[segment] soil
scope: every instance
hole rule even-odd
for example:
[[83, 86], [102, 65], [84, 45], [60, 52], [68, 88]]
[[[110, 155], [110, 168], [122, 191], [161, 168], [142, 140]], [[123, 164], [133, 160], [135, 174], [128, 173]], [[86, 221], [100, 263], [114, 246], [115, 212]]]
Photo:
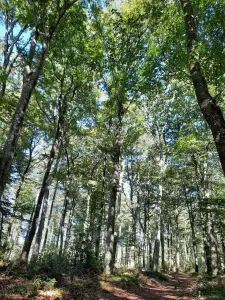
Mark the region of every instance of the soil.
[[199, 296], [194, 296], [194, 291], [197, 287], [195, 275], [187, 274], [174, 274], [166, 275], [164, 279], [160, 280], [156, 279], [152, 279], [142, 274], [133, 281], [122, 278], [109, 278], [105, 277], [95, 278], [86, 277], [80, 278], [64, 278], [56, 287], [51, 290], [37, 290], [35, 293], [31, 292], [33, 283], [32, 281], [28, 282], [24, 278], [9, 276], [7, 276], [2, 273], [0, 276], [0, 299], [13, 299], [17, 300], [26, 299], [49, 299], [57, 300], [55, 299], [69, 300], [73, 299], [78, 300], [116, 300], [120, 299], [135, 300], [161, 300], [165, 299], [169, 300], [178, 299], [187, 300], [196, 299], [200, 300], [205, 299]]

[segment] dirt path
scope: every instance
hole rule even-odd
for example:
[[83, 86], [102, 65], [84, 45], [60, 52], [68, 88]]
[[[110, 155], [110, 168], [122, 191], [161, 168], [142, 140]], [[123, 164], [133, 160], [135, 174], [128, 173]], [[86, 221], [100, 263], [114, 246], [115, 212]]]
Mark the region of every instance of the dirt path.
[[166, 280], [161, 281], [148, 278], [148, 277], [141, 274], [138, 278], [134, 277], [124, 276], [108, 278], [100, 277], [102, 278], [86, 276], [82, 278], [74, 278], [71, 282], [71, 278], [65, 278], [54, 288], [50, 290], [38, 290], [34, 293], [32, 292], [35, 282], [27, 280], [21, 277], [7, 276], [3, 274], [0, 274], [0, 299], [11, 299], [20, 300], [24, 299], [47, 300], [73, 300], [116, 300], [120, 299], [129, 300], [174, 300], [178, 299], [187, 300], [196, 299], [201, 300], [204, 298], [195, 298], [193, 295], [193, 291], [196, 286], [195, 281], [196, 278], [190, 275], [184, 274], [175, 274], [165, 277]]
[[[202, 298], [196, 298], [192, 295], [194, 287], [196, 286], [195, 282], [195, 278], [190, 275], [184, 274], [177, 275], [169, 276], [168, 280], [160, 283], [152, 279], [148, 279], [142, 275], [141, 281], [145, 284], [141, 284], [139, 287], [127, 286], [120, 282], [111, 280], [112, 281], [106, 281], [106, 283], [101, 285], [102, 289], [110, 294], [108, 298], [106, 297], [99, 298], [99, 300], [117, 299], [138, 300], [149, 300], [178, 299], [183, 300], [200, 299]], [[111, 296], [115, 296], [117, 298], [111, 298]]]

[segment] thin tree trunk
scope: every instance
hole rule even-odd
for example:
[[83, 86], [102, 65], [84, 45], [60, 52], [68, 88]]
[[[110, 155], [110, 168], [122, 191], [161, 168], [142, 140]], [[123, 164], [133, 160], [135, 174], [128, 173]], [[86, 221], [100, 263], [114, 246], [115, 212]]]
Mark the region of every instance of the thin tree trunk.
[[198, 265], [198, 256], [197, 241], [196, 236], [194, 223], [195, 223], [192, 205], [192, 203], [189, 203], [185, 190], [184, 193], [185, 191], [186, 206], [187, 204], [189, 219], [191, 227], [192, 245], [194, 257], [194, 261], [195, 271], [197, 274], [199, 270]]
[[42, 236], [44, 229], [44, 225], [47, 211], [49, 198], [49, 189], [47, 188], [45, 192], [44, 198], [43, 201], [40, 220], [38, 228], [36, 235], [35, 242], [33, 247], [31, 260], [34, 261], [36, 261], [38, 258], [40, 250], [41, 244]]
[[24, 245], [21, 256], [21, 263], [27, 263], [28, 258], [31, 246], [38, 224], [39, 217], [41, 209], [44, 196], [49, 185], [49, 178], [53, 162], [54, 162], [55, 154], [58, 148], [60, 136], [61, 134], [61, 120], [59, 117], [59, 119], [53, 143], [51, 149], [44, 177], [42, 181], [42, 183], [40, 191], [38, 197], [36, 206], [32, 220], [31, 227], [26, 237]]
[[161, 244], [161, 254], [162, 252], [161, 261], [161, 267], [164, 272], [165, 270], [165, 245], [164, 230], [164, 225], [161, 217], [161, 233], [160, 231], [161, 237], [160, 236]]
[[102, 178], [101, 195], [101, 199], [99, 216], [98, 220], [97, 231], [95, 247], [95, 254], [96, 258], [99, 258], [100, 247], [101, 233], [103, 217], [104, 212], [105, 200], [105, 191], [106, 173], [106, 166], [107, 158], [105, 155], [104, 159], [103, 172]]
[[59, 236], [59, 255], [62, 255], [64, 247], [64, 242], [66, 235], [67, 227], [66, 220], [68, 209], [69, 203], [69, 199], [68, 188], [65, 195], [64, 206], [64, 207], [61, 219], [59, 231], [60, 231]]
[[175, 219], [176, 231], [176, 238], [175, 255], [175, 268], [176, 272], [179, 272], [180, 268], [180, 244], [179, 223], [179, 214], [177, 210], [176, 213]]
[[57, 191], [58, 185], [58, 179], [57, 179], [54, 190], [53, 196], [51, 201], [49, 214], [47, 218], [46, 230], [44, 235], [43, 248], [47, 247], [46, 246], [47, 241], [49, 232], [49, 228], [52, 215], [54, 203], [56, 198]]
[[[43, 248], [45, 248], [47, 241], [49, 230], [50, 223], [52, 215], [54, 203], [55, 201], [57, 192], [58, 184], [59, 181], [57, 177], [56, 182], [54, 189], [53, 197], [52, 197], [50, 206], [49, 215], [48, 213], [46, 228], [43, 241]], [[57, 159], [52, 176], [53, 178], [56, 175], [60, 164], [60, 162], [62, 151], [62, 142], [59, 147], [59, 150]]]
[[152, 244], [150, 240], [149, 241], [149, 259], [148, 266], [149, 264], [149, 269], [152, 270], [153, 266], [152, 251]]
[[77, 199], [73, 198], [71, 207], [68, 219], [68, 223], [66, 236], [65, 245], [65, 249], [69, 248], [68, 247], [71, 236], [72, 222], [75, 210], [76, 204], [76, 200]]

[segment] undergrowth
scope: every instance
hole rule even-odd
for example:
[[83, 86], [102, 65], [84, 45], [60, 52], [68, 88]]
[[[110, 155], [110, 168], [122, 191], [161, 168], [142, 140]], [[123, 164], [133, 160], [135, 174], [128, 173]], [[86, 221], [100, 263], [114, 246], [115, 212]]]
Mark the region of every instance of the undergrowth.
[[198, 287], [195, 292], [195, 295], [201, 297], [203, 296], [205, 300], [224, 300], [225, 298], [225, 288], [223, 284], [221, 284], [220, 279], [219, 277], [214, 278], [210, 278], [205, 276], [199, 276], [197, 280], [198, 284]]

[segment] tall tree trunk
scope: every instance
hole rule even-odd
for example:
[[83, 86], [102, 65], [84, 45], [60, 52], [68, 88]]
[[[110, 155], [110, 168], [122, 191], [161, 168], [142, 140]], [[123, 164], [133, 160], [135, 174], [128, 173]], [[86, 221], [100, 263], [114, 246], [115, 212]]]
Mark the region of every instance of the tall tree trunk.
[[75, 210], [76, 204], [76, 200], [74, 197], [72, 200], [72, 203], [68, 219], [68, 223], [66, 236], [65, 241], [65, 249], [69, 248], [68, 247], [71, 236], [71, 231], [73, 222], [73, 218]]
[[153, 259], [153, 271], [158, 272], [159, 261], [160, 245], [161, 231], [161, 227], [162, 219], [161, 221], [162, 215], [162, 199], [163, 193], [162, 178], [164, 170], [165, 164], [165, 158], [161, 152], [159, 164], [160, 170], [160, 179], [158, 191], [158, 196], [156, 208], [156, 235], [154, 248]]
[[179, 224], [179, 214], [176, 208], [175, 222], [176, 230], [176, 237], [175, 254], [175, 268], [176, 272], [179, 272], [180, 268], [180, 241]]
[[194, 13], [191, 4], [191, 0], [180, 0], [181, 5], [184, 15], [184, 20], [186, 32], [187, 40], [187, 50], [189, 57], [189, 70], [195, 91], [196, 96], [200, 109], [212, 132], [214, 140], [220, 160], [223, 171], [225, 176], [225, 122], [222, 111], [218, 105], [217, 106], [216, 100], [210, 93], [207, 84], [206, 79], [201, 66], [197, 53], [196, 53], [198, 45], [197, 40], [197, 31], [194, 17]]
[[134, 265], [135, 265], [136, 257], [136, 244], [137, 226], [139, 209], [138, 204], [140, 197], [137, 197], [137, 205], [135, 205], [134, 200], [134, 173], [132, 169], [132, 167], [133, 161], [131, 156], [131, 163], [130, 167], [131, 171], [129, 171], [129, 164], [127, 160], [127, 169], [126, 167], [127, 173], [127, 178], [129, 182], [130, 190], [130, 199], [131, 207], [132, 221], [132, 225], [133, 245], [134, 249], [133, 254]]
[[149, 248], [149, 259], [148, 266], [149, 264], [149, 269], [152, 270], [153, 266], [152, 251], [152, 244], [150, 238], [149, 241], [149, 246], [148, 244]]
[[[43, 248], [45, 248], [47, 241], [49, 230], [50, 223], [52, 215], [54, 203], [56, 198], [57, 191], [58, 185], [58, 177], [56, 180], [56, 184], [55, 184], [53, 196], [51, 200], [50, 208], [49, 213], [47, 219], [46, 229], [45, 231], [43, 243]], [[57, 172], [59, 165], [61, 157], [62, 147], [62, 145], [60, 145], [59, 151], [57, 159], [53, 173], [53, 177]]]
[[164, 272], [166, 267], [165, 262], [165, 245], [164, 230], [164, 224], [162, 218], [161, 219], [161, 233], [160, 231], [161, 237], [160, 236], [161, 244], [161, 267]]
[[185, 191], [185, 187], [184, 190], [185, 196], [186, 202], [186, 203], [188, 210], [189, 219], [191, 227], [192, 245], [194, 257], [194, 261], [195, 271], [197, 274], [199, 270], [198, 265], [198, 255], [197, 242], [195, 230], [195, 218], [193, 212], [192, 203], [190, 203]]
[[114, 244], [115, 234], [115, 223], [116, 209], [117, 195], [120, 179], [120, 161], [121, 151], [122, 129], [122, 117], [124, 113], [121, 99], [117, 99], [118, 113], [118, 117], [116, 130], [116, 134], [112, 156], [113, 164], [113, 174], [112, 185], [109, 203], [108, 213], [107, 230], [106, 244], [105, 267], [105, 273], [109, 275], [109, 274], [113, 273], [114, 269], [114, 261], [115, 253], [114, 255], [115, 248]]
[[38, 258], [40, 250], [42, 237], [44, 229], [45, 220], [48, 206], [49, 196], [49, 189], [47, 188], [45, 192], [44, 199], [42, 206], [41, 215], [39, 224], [38, 229], [36, 235], [35, 242], [32, 251], [32, 255], [31, 259], [32, 261], [36, 261]]
[[106, 166], [107, 158], [105, 155], [104, 160], [103, 170], [102, 179], [101, 193], [100, 210], [98, 220], [97, 230], [95, 248], [95, 254], [96, 258], [99, 258], [100, 247], [101, 233], [103, 217], [104, 213], [105, 201], [105, 190], [106, 172]]
[[114, 248], [115, 228], [115, 219], [116, 209], [117, 191], [119, 183], [119, 171], [120, 173], [119, 167], [120, 169], [119, 162], [120, 154], [119, 152], [117, 156], [116, 154], [113, 160], [113, 167], [114, 171], [113, 178], [113, 182], [110, 197], [110, 199], [108, 211], [107, 234], [106, 245], [107, 248], [105, 258], [105, 263], [106, 265], [105, 270], [106, 274], [110, 274], [113, 273], [114, 269], [113, 261], [114, 253]]
[[61, 118], [59, 118], [56, 131], [55, 134], [53, 143], [51, 149], [46, 169], [42, 182], [40, 190], [38, 197], [36, 206], [32, 220], [31, 227], [26, 237], [24, 245], [21, 256], [21, 263], [27, 263], [28, 258], [31, 246], [37, 227], [41, 209], [44, 196], [49, 185], [49, 181], [51, 169], [54, 161], [55, 155], [59, 145], [59, 143], [61, 132]]
[[212, 226], [211, 213], [207, 210], [209, 210], [209, 207], [208, 207], [206, 212], [205, 229], [205, 249], [207, 268], [207, 273], [211, 276], [217, 276], [218, 274], [218, 262], [217, 243], [216, 238], [215, 238]]
[[64, 245], [67, 229], [67, 222], [66, 224], [67, 215], [69, 204], [69, 193], [67, 188], [64, 201], [64, 207], [60, 223], [60, 225], [59, 232], [60, 230], [59, 237], [59, 255], [62, 255], [63, 253]]

